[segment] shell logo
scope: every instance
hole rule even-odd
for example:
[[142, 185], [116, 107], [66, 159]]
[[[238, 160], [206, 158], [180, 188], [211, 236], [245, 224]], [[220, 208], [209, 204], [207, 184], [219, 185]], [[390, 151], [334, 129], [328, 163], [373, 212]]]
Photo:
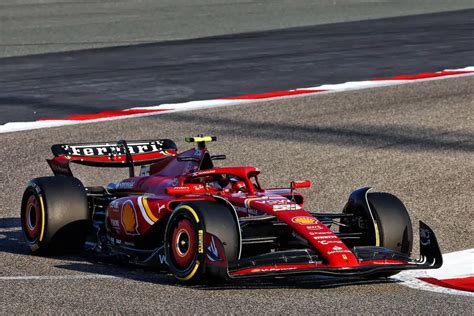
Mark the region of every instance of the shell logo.
[[131, 202], [129, 201], [128, 201], [123, 205], [122, 210], [122, 224], [124, 229], [127, 234], [135, 235], [138, 234], [138, 224], [135, 210]]
[[292, 222], [295, 223], [302, 225], [315, 224], [317, 223], [317, 220], [315, 218], [308, 216], [297, 216], [292, 218]]

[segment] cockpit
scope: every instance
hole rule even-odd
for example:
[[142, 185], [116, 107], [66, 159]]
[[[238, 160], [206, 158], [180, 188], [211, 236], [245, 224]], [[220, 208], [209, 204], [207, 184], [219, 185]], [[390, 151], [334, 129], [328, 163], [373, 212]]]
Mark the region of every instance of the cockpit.
[[[190, 177], [186, 178], [183, 184], [185, 186], [189, 184], [202, 185], [208, 191], [214, 192], [235, 193], [243, 192], [241, 193], [253, 194], [262, 190], [257, 176], [259, 172], [256, 170], [252, 170], [249, 173], [243, 172], [248, 170], [239, 170], [242, 168], [226, 168], [226, 169], [235, 169], [234, 172], [230, 172], [231, 170], [227, 172], [215, 172], [221, 170], [211, 170], [194, 173]], [[247, 169], [248, 167], [243, 167]]]

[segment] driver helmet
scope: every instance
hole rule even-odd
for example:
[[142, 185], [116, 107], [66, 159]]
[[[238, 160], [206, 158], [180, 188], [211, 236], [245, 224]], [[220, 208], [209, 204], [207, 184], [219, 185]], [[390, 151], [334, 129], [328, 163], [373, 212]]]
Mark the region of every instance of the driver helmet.
[[245, 191], [245, 187], [246, 187], [244, 182], [242, 181], [232, 181], [231, 183], [233, 191], [236, 192], [241, 192]]

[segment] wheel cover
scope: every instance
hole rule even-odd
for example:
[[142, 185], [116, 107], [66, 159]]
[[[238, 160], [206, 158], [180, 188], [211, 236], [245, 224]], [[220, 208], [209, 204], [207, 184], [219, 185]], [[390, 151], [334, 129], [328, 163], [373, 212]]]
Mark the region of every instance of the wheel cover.
[[171, 253], [173, 261], [175, 262], [177, 267], [184, 270], [189, 267], [193, 264], [195, 260], [196, 250], [196, 234], [193, 223], [188, 219], [185, 218], [178, 221], [173, 231], [171, 241]]
[[39, 231], [41, 215], [41, 208], [40, 203], [38, 199], [35, 195], [32, 195], [28, 198], [24, 212], [24, 227], [26, 235], [27, 235], [28, 239], [33, 240], [37, 238]]

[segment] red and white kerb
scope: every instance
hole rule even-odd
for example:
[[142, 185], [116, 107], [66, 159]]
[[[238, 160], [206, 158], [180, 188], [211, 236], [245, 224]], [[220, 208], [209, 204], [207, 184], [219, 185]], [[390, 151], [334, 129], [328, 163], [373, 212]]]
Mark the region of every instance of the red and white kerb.
[[32, 122], [10, 122], [0, 126], [0, 133], [70, 125], [105, 121], [175, 112], [242, 104], [253, 103], [270, 99], [275, 99], [295, 97], [311, 94], [322, 93], [329, 93], [395, 85], [460, 76], [470, 75], [474, 74], [474, 66], [458, 69], [454, 69], [428, 73], [423, 73], [412, 75], [403, 75], [387, 78], [377, 78], [370, 80], [323, 85], [315, 87], [303, 88], [288, 90], [221, 98], [209, 100], [191, 101], [183, 103], [169, 104], [163, 104], [155, 106], [130, 108], [122, 110], [106, 111], [90, 114], [79, 114], [61, 118], [45, 118]]

